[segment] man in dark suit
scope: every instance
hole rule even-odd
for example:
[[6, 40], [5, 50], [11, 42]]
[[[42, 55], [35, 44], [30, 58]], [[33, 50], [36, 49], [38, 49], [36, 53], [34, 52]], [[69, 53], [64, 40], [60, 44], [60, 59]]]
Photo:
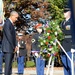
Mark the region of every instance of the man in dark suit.
[[5, 22], [3, 29], [3, 35], [2, 46], [2, 50], [4, 54], [5, 60], [5, 74], [3, 75], [11, 75], [12, 69], [12, 61], [14, 53], [17, 48], [16, 43], [16, 35], [14, 25], [15, 20], [16, 21], [18, 17], [18, 13], [16, 11], [12, 11], [10, 14], [10, 16]]

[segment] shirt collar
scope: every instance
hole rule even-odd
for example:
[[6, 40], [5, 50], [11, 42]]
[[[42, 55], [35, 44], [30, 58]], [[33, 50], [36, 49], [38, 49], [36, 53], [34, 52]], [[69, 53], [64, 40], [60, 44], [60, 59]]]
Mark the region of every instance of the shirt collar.
[[13, 24], [13, 22], [9, 17], [10, 22]]

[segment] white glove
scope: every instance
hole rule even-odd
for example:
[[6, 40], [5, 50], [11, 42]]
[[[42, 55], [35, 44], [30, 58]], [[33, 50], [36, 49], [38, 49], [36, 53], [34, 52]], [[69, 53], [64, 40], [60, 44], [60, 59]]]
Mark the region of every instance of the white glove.
[[38, 53], [35, 53], [35, 56], [38, 57], [39, 56]]
[[74, 53], [75, 51], [75, 49], [71, 48], [71, 52]]
[[17, 55], [19, 52], [19, 50], [17, 50]]

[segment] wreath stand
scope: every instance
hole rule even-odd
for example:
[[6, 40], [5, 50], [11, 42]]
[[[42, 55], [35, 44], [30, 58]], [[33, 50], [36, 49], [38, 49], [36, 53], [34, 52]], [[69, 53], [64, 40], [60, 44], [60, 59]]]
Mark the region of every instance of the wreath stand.
[[[73, 62], [74, 60], [73, 60], [73, 57], [74, 57], [74, 52], [75, 52], [75, 50], [74, 49], [71, 49], [71, 53], [72, 53], [72, 58], [70, 58], [58, 40], [56, 39], [56, 41], [57, 42], [63, 51], [69, 59], [71, 63], [71, 68], [72, 68], [72, 75], [74, 75], [74, 62]], [[53, 68], [54, 68], [54, 60], [53, 61], [51, 61], [52, 60], [52, 56], [49, 58], [49, 62], [48, 62], [48, 69], [47, 69], [47, 72], [46, 75], [49, 75], [49, 71], [50, 71], [50, 75], [53, 75]], [[50, 69], [50, 70], [49, 70]]]
[[[50, 71], [50, 75], [53, 75], [53, 68], [54, 68], [54, 60], [52, 61], [52, 56], [49, 58], [49, 62], [48, 62], [48, 69], [47, 69], [47, 72], [46, 75], [48, 75], [49, 74], [49, 71]], [[49, 70], [50, 69], [50, 70]]]

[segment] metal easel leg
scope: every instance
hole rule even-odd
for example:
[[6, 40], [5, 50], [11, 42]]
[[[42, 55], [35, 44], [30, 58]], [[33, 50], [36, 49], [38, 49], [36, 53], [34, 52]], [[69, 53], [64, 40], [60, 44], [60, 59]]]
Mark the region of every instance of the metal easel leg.
[[52, 58], [52, 56], [49, 58], [48, 67], [46, 75], [50, 74], [49, 73], [49, 70], [51, 66], [50, 65]]
[[74, 54], [75, 50], [73, 49], [71, 49], [72, 57], [71, 65], [72, 71], [72, 75], [74, 75], [74, 63], [73, 60], [74, 62], [73, 57], [74, 59]]
[[53, 59], [51, 66], [50, 75], [53, 75], [54, 64], [54, 60]]

